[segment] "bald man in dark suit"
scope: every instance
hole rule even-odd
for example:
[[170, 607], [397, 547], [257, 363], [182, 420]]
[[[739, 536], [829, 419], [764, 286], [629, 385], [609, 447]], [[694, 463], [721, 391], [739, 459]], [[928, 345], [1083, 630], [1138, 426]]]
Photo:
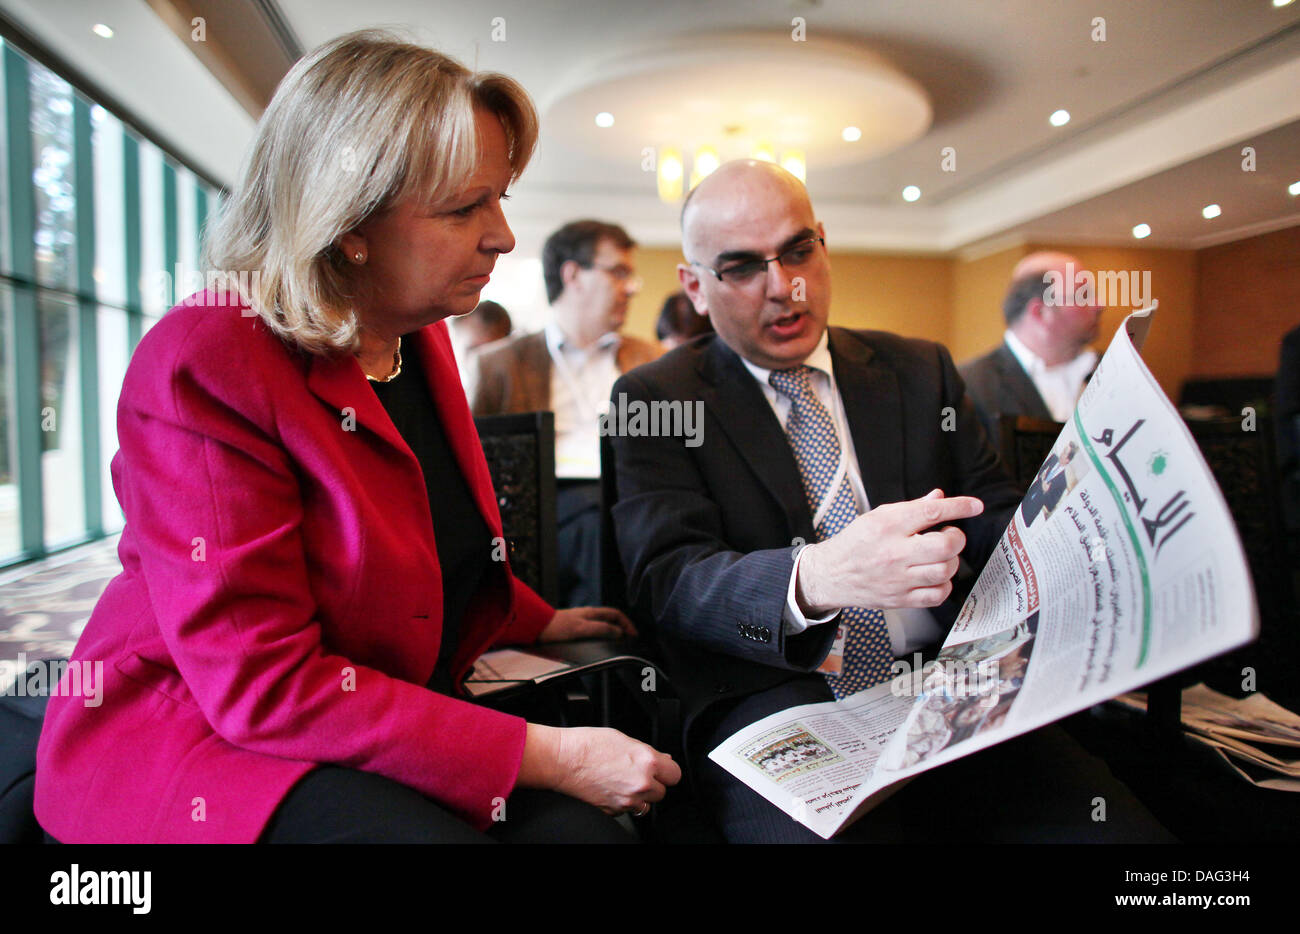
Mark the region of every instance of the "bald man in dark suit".
[[[683, 213], [684, 254], [678, 276], [699, 313], [709, 314], [717, 335], [702, 337], [622, 377], [613, 388], [613, 405], [632, 408], [701, 406], [703, 432], [692, 439], [644, 433], [614, 436], [618, 494], [612, 515], [635, 613], [665, 652], [667, 672], [684, 698], [687, 748], [697, 785], [725, 837], [732, 842], [815, 842], [819, 839], [706, 758], [707, 751], [736, 730], [790, 706], [829, 700], [882, 680], [894, 658], [940, 643], [960, 601], [952, 583], [962, 560], [977, 570], [993, 549], [1020, 497], [989, 444], [950, 356], [941, 345], [880, 332], [827, 327], [831, 288], [824, 233], [801, 182], [771, 163], [728, 162], [691, 192]], [[937, 831], [956, 812], [986, 839], [1125, 838], [1140, 826], [1156, 839], [1164, 832], [1104, 769], [1059, 731], [1049, 728], [922, 776], [838, 840], [902, 840]], [[1098, 829], [1090, 817], [1094, 796], [1102, 793], [1125, 820]]]

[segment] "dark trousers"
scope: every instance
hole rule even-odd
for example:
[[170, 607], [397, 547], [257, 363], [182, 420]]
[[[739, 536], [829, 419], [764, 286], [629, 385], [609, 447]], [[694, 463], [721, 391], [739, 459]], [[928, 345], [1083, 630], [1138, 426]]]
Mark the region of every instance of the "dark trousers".
[[561, 607], [590, 606], [601, 605], [600, 571], [600, 482], [596, 480], [561, 480], [557, 484], [558, 595]]
[[321, 766], [306, 774], [289, 792], [270, 819], [258, 842], [267, 843], [633, 843], [637, 841], [613, 819], [589, 804], [556, 792], [528, 789], [515, 790], [504, 803], [502, 819], [481, 833], [441, 806], [411, 788], [375, 774], [334, 766]]
[[[1105, 766], [1057, 726], [1050, 725], [920, 775], [829, 842], [884, 843], [925, 842], [998, 843], [1086, 842], [1097, 843], [1169, 843], [1178, 842]], [[805, 675], [744, 699], [719, 713], [706, 712], [693, 763], [704, 807], [714, 815], [726, 840], [733, 843], [820, 843], [824, 841], [706, 758], [709, 751], [740, 728], [791, 706], [833, 700], [822, 676]], [[1093, 820], [1101, 811], [1097, 799], [1101, 799], [1105, 820]]]

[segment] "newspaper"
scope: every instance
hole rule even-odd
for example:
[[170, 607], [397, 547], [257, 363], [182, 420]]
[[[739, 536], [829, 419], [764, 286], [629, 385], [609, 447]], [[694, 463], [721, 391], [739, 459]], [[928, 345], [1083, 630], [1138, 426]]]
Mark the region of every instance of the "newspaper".
[[479, 697], [498, 692], [519, 685], [531, 683], [538, 679], [572, 668], [571, 664], [554, 658], [515, 649], [502, 649], [488, 652], [478, 658], [465, 681], [465, 691], [472, 697]]
[[[1211, 748], [1226, 766], [1251, 784], [1277, 790], [1300, 791], [1300, 724], [1300, 716], [1268, 699], [1264, 694], [1255, 693], [1243, 699], [1235, 699], [1214, 691], [1202, 683], [1183, 689], [1181, 697], [1181, 719], [1187, 738]], [[1134, 710], [1146, 711], [1147, 699], [1144, 694], [1135, 692], [1114, 699], [1120, 704]]]
[[829, 838], [876, 805], [898, 782], [1051, 722], [1248, 642], [1258, 633], [1258, 614], [1244, 553], [1226, 504], [1189, 431], [1138, 355], [1155, 305], [1126, 317], [963, 606], [936, 660], [919, 671], [896, 661], [894, 680], [840, 701], [792, 708], [770, 716], [727, 738], [709, 757], [819, 836]]

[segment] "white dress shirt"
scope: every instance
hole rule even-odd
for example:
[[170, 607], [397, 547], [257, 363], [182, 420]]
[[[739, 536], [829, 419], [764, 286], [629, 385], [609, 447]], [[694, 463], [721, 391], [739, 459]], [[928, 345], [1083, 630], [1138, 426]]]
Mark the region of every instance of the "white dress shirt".
[[558, 479], [599, 479], [600, 472], [599, 417], [608, 410], [612, 386], [620, 375], [617, 364], [617, 353], [622, 339], [617, 332], [610, 332], [585, 348], [574, 346], [553, 321], [546, 323], [544, 331], [552, 363], [550, 387], [552, 408], [555, 418], [556, 450], [556, 474]]
[[1004, 335], [1005, 342], [1029, 377], [1045, 403], [1054, 420], [1064, 423], [1070, 419], [1088, 377], [1096, 367], [1097, 355], [1092, 349], [1086, 349], [1070, 361], [1050, 367], [1009, 330]]
[[[813, 369], [811, 383], [820, 401], [831, 415], [835, 430], [846, 459], [847, 475], [860, 514], [870, 509], [860, 471], [853, 437], [847, 427], [847, 418], [833, 373], [833, 363], [828, 347], [828, 334], [824, 332], [819, 343], [804, 363]], [[932, 643], [943, 635], [943, 630], [928, 610], [920, 608], [899, 608], [883, 610], [893, 652], [896, 657], [905, 655]], [[795, 562], [787, 592], [787, 602], [783, 616], [785, 634], [802, 633], [808, 626], [829, 623], [838, 616], [839, 610], [821, 618], [809, 619], [799, 609], [796, 598], [796, 583], [801, 556]], [[769, 381], [769, 371], [741, 357], [742, 361], [757, 381], [784, 430], [791, 410], [791, 403], [788, 397], [776, 391]]]

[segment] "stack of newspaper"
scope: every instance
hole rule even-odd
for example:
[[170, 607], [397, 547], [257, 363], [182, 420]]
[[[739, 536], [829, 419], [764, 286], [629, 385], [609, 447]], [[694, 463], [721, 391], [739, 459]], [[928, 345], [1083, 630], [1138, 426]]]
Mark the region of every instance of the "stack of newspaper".
[[[1260, 692], [1239, 700], [1216, 692], [1201, 683], [1183, 690], [1181, 717], [1187, 735], [1194, 740], [1212, 748], [1228, 767], [1253, 785], [1277, 790], [1300, 791], [1300, 716], [1273, 702]], [[1118, 703], [1133, 710], [1146, 711], [1146, 694], [1135, 692], [1114, 699]]]

